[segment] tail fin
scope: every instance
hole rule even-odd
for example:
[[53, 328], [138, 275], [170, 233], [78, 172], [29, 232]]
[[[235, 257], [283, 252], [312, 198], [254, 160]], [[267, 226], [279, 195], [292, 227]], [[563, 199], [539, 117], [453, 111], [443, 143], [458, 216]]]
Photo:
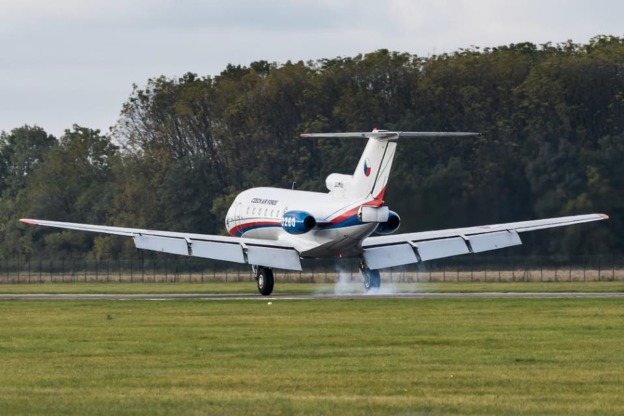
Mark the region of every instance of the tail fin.
[[372, 132], [364, 133], [324, 133], [302, 134], [301, 137], [369, 138], [367, 144], [353, 175], [331, 174], [326, 181], [328, 188], [331, 192], [339, 192], [341, 196], [356, 198], [372, 198], [382, 202], [384, 196], [396, 149], [398, 137], [448, 137], [477, 136], [481, 133], [447, 132], [394, 132], [376, 129]]
[[360, 198], [372, 198], [382, 201], [390, 173], [397, 144], [395, 140], [370, 137], [364, 151], [353, 174], [353, 177], [349, 186], [345, 193], [347, 197]]

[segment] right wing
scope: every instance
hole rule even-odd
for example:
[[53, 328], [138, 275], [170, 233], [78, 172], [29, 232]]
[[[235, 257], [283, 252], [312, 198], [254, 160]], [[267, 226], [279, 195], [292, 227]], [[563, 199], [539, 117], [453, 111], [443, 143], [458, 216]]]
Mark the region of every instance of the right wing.
[[522, 244], [518, 233], [608, 219], [606, 214], [587, 214], [581, 215], [501, 224], [401, 234], [366, 238], [362, 243], [363, 255], [370, 270], [397, 266], [464, 254], [483, 252]]
[[301, 271], [301, 266], [299, 253], [293, 246], [279, 241], [199, 234], [162, 231], [64, 222], [30, 219], [20, 219], [22, 223], [66, 229], [132, 237], [136, 248], [161, 252], [247, 264], [283, 269]]

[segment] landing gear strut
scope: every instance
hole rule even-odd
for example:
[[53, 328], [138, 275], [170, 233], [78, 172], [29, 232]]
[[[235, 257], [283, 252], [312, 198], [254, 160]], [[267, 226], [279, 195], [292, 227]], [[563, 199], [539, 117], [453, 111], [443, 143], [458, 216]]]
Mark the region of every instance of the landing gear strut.
[[253, 273], [256, 280], [259, 293], [264, 296], [268, 296], [272, 293], [274, 285], [274, 277], [272, 269], [262, 266], [252, 266]]
[[368, 292], [372, 290], [377, 290], [380, 288], [381, 282], [380, 272], [377, 270], [372, 270], [367, 267], [365, 262], [363, 258], [360, 261], [359, 268], [363, 278], [364, 289]]

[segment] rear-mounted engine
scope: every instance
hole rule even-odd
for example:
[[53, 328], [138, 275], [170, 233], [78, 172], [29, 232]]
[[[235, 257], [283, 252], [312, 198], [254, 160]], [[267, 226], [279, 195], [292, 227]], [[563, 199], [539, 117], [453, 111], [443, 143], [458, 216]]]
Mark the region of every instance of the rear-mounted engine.
[[401, 221], [399, 215], [393, 211], [389, 211], [388, 220], [384, 222], [380, 222], [378, 226], [374, 232], [374, 234], [381, 235], [386, 235], [394, 233], [399, 227]]

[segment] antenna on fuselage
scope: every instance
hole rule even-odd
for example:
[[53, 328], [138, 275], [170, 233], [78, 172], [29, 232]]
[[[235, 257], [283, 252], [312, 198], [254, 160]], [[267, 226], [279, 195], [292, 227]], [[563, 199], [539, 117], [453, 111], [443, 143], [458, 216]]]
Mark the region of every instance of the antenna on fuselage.
[[294, 181], [293, 180], [291, 189], [294, 190], [295, 189], [296, 181]]

